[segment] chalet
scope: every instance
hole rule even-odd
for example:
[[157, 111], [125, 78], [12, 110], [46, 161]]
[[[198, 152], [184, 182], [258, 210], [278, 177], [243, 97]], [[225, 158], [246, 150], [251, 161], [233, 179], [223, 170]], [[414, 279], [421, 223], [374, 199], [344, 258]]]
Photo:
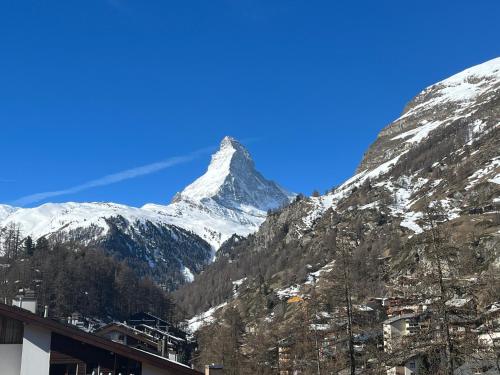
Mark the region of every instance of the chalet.
[[416, 334], [420, 328], [420, 322], [419, 315], [411, 313], [392, 317], [384, 321], [383, 324], [384, 351], [391, 353], [390, 352], [399, 345], [403, 338]]
[[383, 304], [387, 316], [390, 317], [401, 315], [423, 313], [428, 307], [424, 304], [416, 302], [419, 299], [412, 297], [413, 298], [399, 297], [392, 297], [383, 299]]
[[478, 340], [479, 344], [484, 348], [500, 348], [500, 302], [496, 302], [486, 307], [486, 310], [482, 316], [482, 322], [483, 324], [478, 327], [476, 331], [479, 333]]
[[152, 352], [175, 361], [179, 362], [183, 353], [189, 350], [190, 346], [185, 337], [178, 337], [164, 330], [145, 325], [141, 325], [131, 326], [125, 323], [113, 322], [99, 329], [94, 333], [97, 335], [125, 345]]
[[417, 375], [419, 372], [419, 370], [422, 366], [422, 355], [413, 355], [415, 356], [410, 356], [403, 361], [402, 363], [397, 366], [391, 367], [387, 369], [387, 375]]
[[137, 326], [142, 325], [147, 326], [154, 327], [163, 331], [168, 331], [174, 327], [167, 321], [147, 312], [140, 312], [133, 315], [127, 320], [127, 324], [131, 326]]
[[[383, 333], [384, 351], [391, 354], [399, 347], [403, 340], [411, 339], [411, 336], [415, 335], [420, 331], [421, 325], [421, 315], [418, 314], [411, 313], [392, 317], [383, 322]], [[416, 375], [420, 366], [421, 356], [415, 353], [409, 354], [399, 359], [395, 354], [392, 359], [396, 362], [387, 366], [387, 375]]]
[[128, 346], [96, 335], [85, 332], [71, 325], [58, 322], [48, 318], [44, 318], [22, 308], [0, 304], [0, 362], [2, 375], [145, 375], [195, 375], [201, 373], [181, 364], [145, 350]]

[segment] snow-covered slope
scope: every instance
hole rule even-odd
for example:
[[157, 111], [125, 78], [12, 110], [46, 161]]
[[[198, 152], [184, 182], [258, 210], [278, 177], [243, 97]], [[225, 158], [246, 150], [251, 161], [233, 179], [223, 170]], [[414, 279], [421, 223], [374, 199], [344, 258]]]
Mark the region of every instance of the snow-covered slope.
[[37, 239], [43, 236], [49, 236], [60, 231], [69, 231], [84, 227], [95, 226], [103, 230], [99, 234], [105, 234], [109, 229], [105, 219], [111, 217], [121, 216], [132, 222], [140, 221], [145, 222], [146, 220], [157, 221], [158, 217], [152, 213], [141, 209], [113, 203], [81, 203], [69, 202], [67, 203], [48, 203], [34, 208], [14, 209], [1, 221], [0, 226], [5, 227], [12, 222], [19, 225], [21, 230], [24, 235], [30, 235], [32, 238]]
[[232, 234], [247, 235], [256, 230], [266, 216], [266, 210], [275, 208], [287, 203], [294, 195], [287, 192], [272, 181], [268, 181], [257, 171], [247, 150], [234, 138], [226, 137], [222, 140], [220, 148], [214, 155], [206, 173], [176, 196], [170, 205], [146, 204], [141, 209], [113, 203], [50, 203], [32, 208], [16, 208], [0, 204], [0, 229], [14, 223], [19, 226], [23, 235], [36, 239], [43, 236], [49, 236], [62, 232], [69, 232], [84, 228], [92, 227], [94, 236], [105, 236], [110, 230], [108, 219], [114, 217], [123, 218], [131, 227], [150, 223], [165, 226], [175, 226], [194, 233], [209, 243], [215, 251]]
[[163, 217], [151, 211], [110, 203], [49, 203], [33, 208], [20, 208], [0, 207], [3, 217], [0, 221], [0, 256], [6, 247], [4, 242], [8, 235], [2, 236], [4, 230], [7, 235], [10, 231], [20, 231], [22, 237], [29, 236], [36, 240], [43, 236], [53, 242], [68, 242], [100, 247], [121, 258], [128, 258], [135, 264], [142, 264], [142, 270], [147, 270], [168, 289], [174, 289], [183, 282], [192, 280], [191, 274], [200, 272], [213, 256], [213, 250], [208, 243], [193, 233], [171, 224]]
[[[412, 203], [416, 203], [419, 191], [425, 191], [429, 199], [433, 196], [433, 192], [438, 190], [439, 182], [420, 176], [425, 171], [416, 171], [412, 174], [401, 175], [401, 171], [393, 172], [403, 164], [412, 164], [406, 159], [418, 157], [418, 146], [423, 150], [444, 147], [437, 144], [436, 132], [441, 132], [439, 138], [446, 138], [447, 127], [455, 126], [454, 131], [450, 130], [449, 139], [465, 134], [466, 140], [465, 145], [457, 149], [460, 143], [458, 138], [452, 148], [453, 154], [446, 154], [443, 159], [435, 161], [435, 166], [447, 171], [458, 166], [449, 164], [451, 157], [462, 156], [464, 163], [481, 155], [466, 157], [473, 145], [485, 140], [500, 127], [499, 107], [500, 87], [500, 58], [496, 58], [463, 71], [426, 88], [409, 103], [401, 116], [381, 131], [377, 139], [365, 154], [356, 174], [330, 193], [321, 197], [311, 198], [312, 209], [304, 219], [304, 228], [308, 229], [327, 209], [336, 207], [338, 202], [347, 197], [356, 188], [369, 181], [391, 193], [397, 201], [391, 209], [394, 214], [403, 218], [401, 225], [410, 228], [415, 232], [421, 231], [415, 221], [422, 214], [411, 210]], [[471, 185], [486, 181], [494, 184], [500, 171], [500, 166], [497, 162], [500, 157], [500, 149], [493, 149], [493, 153], [484, 166], [476, 164], [476, 172], [469, 179], [469, 185], [461, 188], [469, 190]], [[456, 216], [456, 208], [450, 207], [450, 217]], [[493, 138], [490, 143], [500, 141]], [[481, 156], [486, 156], [484, 150]], [[462, 202], [456, 201], [457, 206]], [[475, 180], [476, 175], [481, 177]], [[440, 203], [446, 204], [449, 200]], [[377, 207], [375, 203], [371, 208]]]

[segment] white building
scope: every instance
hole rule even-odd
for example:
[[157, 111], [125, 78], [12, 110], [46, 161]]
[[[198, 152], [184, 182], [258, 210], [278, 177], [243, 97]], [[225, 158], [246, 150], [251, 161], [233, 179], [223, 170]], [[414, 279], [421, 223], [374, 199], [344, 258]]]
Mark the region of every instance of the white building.
[[404, 337], [412, 335], [418, 332], [420, 328], [420, 326], [417, 314], [403, 314], [405, 315], [395, 316], [384, 321], [383, 324], [384, 351], [391, 352], [394, 348], [400, 344]]
[[28, 289], [24, 290], [20, 290], [20, 292], [12, 301], [12, 305], [15, 306], [22, 308], [29, 311], [33, 313], [37, 313], [37, 301], [35, 297], [35, 293], [31, 290]]
[[[397, 350], [399, 346], [403, 344], [403, 340], [408, 340], [410, 336], [414, 335], [420, 330], [419, 315], [417, 314], [406, 314], [393, 317], [383, 322], [383, 329], [384, 351], [390, 353]], [[402, 363], [397, 366], [387, 368], [387, 375], [417, 375], [419, 366], [420, 356], [412, 356], [405, 359]]]

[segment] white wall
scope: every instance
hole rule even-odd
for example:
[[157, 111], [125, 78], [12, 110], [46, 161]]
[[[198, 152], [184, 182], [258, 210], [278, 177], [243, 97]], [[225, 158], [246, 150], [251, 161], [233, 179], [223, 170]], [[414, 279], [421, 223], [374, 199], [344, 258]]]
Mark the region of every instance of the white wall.
[[3, 375], [19, 375], [20, 373], [21, 362], [22, 348], [22, 344], [0, 344], [0, 373]]
[[32, 325], [26, 324], [24, 327], [24, 332], [22, 354], [21, 368], [20, 375], [49, 375], [50, 357], [51, 331]]
[[15, 306], [20, 307], [33, 313], [36, 313], [37, 307], [37, 302], [38, 301], [29, 299], [27, 300], [23, 300], [13, 299], [12, 301], [12, 305]]

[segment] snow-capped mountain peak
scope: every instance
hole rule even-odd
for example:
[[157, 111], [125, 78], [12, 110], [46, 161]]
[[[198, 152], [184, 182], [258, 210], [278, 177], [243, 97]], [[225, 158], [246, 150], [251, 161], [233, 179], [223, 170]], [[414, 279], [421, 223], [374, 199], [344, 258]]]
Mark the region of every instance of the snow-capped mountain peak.
[[267, 210], [277, 208], [288, 203], [296, 195], [288, 192], [272, 181], [267, 180], [256, 170], [255, 165], [247, 149], [234, 138], [226, 136], [221, 142], [218, 150], [212, 156], [211, 161], [205, 173], [182, 191], [175, 196], [171, 204], [166, 206], [150, 204], [144, 206], [143, 209], [157, 213], [167, 218], [170, 223], [191, 231], [197, 234], [211, 244], [214, 249], [218, 249], [222, 243], [234, 234], [247, 235], [257, 230], [266, 217]]
[[233, 137], [226, 136], [221, 142], [218, 151], [212, 155], [211, 161], [205, 174], [200, 177], [174, 197], [174, 201], [182, 199], [186, 199], [194, 201], [200, 201], [207, 198], [212, 198], [216, 196], [225, 182], [230, 176], [232, 172], [236, 168], [250, 170], [254, 170], [254, 164], [247, 150], [237, 141]]
[[218, 151], [213, 156], [205, 174], [196, 180], [175, 196], [173, 202], [183, 201], [202, 202], [210, 199], [227, 208], [248, 211], [256, 210], [265, 211], [287, 203], [294, 195], [288, 192], [272, 181], [266, 180], [255, 168], [255, 164], [246, 148], [234, 138], [227, 136], [222, 140]]

